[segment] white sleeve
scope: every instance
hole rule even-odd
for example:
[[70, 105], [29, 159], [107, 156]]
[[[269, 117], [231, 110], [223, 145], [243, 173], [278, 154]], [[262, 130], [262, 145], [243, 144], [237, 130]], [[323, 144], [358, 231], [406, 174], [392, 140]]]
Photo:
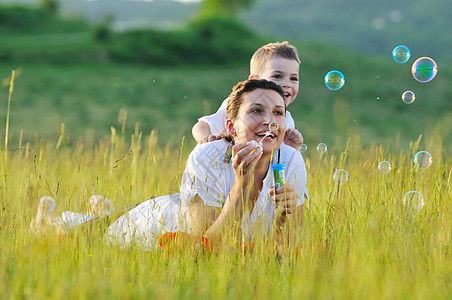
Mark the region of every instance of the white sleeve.
[[63, 212], [62, 212], [61, 216], [57, 217], [53, 222], [58, 225], [62, 226], [65, 230], [66, 231], [71, 228], [82, 224], [87, 221], [94, 219], [94, 217], [86, 215], [81, 213], [69, 211], [65, 211]]
[[286, 129], [293, 128], [295, 128], [295, 125], [293, 117], [292, 117], [290, 112], [288, 111], [286, 111]]
[[198, 119], [198, 121], [204, 122], [208, 124], [210, 128], [211, 134], [215, 135], [226, 134], [227, 130], [226, 129], [226, 112], [227, 108], [228, 98], [224, 100], [219, 108], [216, 113], [206, 116], [204, 116]]
[[227, 197], [228, 196], [224, 190], [224, 181], [226, 177], [224, 173], [225, 167], [224, 168], [223, 157], [216, 157], [205, 151], [205, 147], [212, 143], [200, 145], [198, 144], [188, 158], [185, 170], [182, 178], [180, 191], [181, 193], [181, 198], [183, 201], [190, 202], [195, 195], [199, 195], [206, 206], [222, 207]]

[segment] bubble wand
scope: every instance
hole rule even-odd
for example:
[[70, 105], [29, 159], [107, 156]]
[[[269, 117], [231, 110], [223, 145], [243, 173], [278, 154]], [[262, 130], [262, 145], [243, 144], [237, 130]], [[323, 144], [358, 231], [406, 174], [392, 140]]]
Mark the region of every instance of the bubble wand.
[[276, 122], [274, 121], [270, 123], [268, 127], [270, 128], [265, 132], [265, 134], [263, 138], [262, 138], [258, 144], [261, 146], [262, 146], [263, 140], [267, 137], [274, 132], [276, 132], [279, 128], [279, 124]]
[[[255, 147], [256, 148], [250, 152], [253, 153], [259, 148], [263, 149], [262, 148], [262, 144], [264, 139], [274, 132], [276, 132], [279, 128], [279, 124], [276, 122], [274, 121], [269, 124], [268, 129], [265, 133], [263, 138], [257, 143], [256, 141], [252, 140], [251, 143], [254, 143]], [[232, 156], [232, 148], [233, 147], [229, 146], [226, 151], [223, 161], [223, 162], [227, 164], [229, 163]], [[273, 151], [272, 153], [272, 158], [273, 156]]]
[[256, 149], [261, 148], [262, 150], [262, 146], [263, 140], [271, 134], [279, 129], [279, 124], [276, 122], [271, 122], [268, 127], [269, 128], [265, 133], [263, 138], [257, 143], [257, 142], [253, 140], [250, 142], [254, 143], [255, 147], [256, 147], [255, 149], [251, 151], [251, 153], [253, 153], [257, 150]]
[[[273, 164], [272, 169], [273, 167], [274, 177], [274, 183], [275, 189], [277, 189], [282, 186], [286, 184], [285, 179], [285, 165], [280, 163], [280, 149], [278, 149], [278, 151], [277, 164]], [[262, 141], [269, 135], [273, 132], [277, 131], [279, 128], [279, 124], [275, 122], [271, 122], [269, 125], [269, 129], [265, 134], [265, 135], [259, 143], [259, 145], [262, 145]], [[273, 156], [274, 148], [272, 151], [271, 161], [273, 161]]]

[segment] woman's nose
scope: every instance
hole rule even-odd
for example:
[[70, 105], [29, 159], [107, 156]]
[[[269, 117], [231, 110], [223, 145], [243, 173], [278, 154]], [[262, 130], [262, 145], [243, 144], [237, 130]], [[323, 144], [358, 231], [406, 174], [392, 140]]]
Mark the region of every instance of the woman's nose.
[[268, 127], [270, 123], [274, 122], [275, 121], [274, 118], [275, 120], [274, 114], [270, 113], [272, 112], [267, 112], [264, 116], [262, 122], [263, 120], [263, 124]]

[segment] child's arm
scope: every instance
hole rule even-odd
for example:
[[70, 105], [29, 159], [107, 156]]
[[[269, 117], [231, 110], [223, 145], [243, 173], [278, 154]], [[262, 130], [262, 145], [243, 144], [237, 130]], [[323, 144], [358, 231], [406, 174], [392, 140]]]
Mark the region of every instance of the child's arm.
[[287, 145], [292, 147], [298, 150], [299, 148], [303, 143], [303, 137], [302, 135], [297, 129], [293, 128], [288, 128], [285, 133], [284, 139], [284, 143]]
[[286, 111], [286, 119], [287, 125], [284, 140], [283, 142], [287, 145], [299, 150], [299, 148], [303, 143], [303, 137], [301, 133], [296, 129], [295, 128], [295, 123], [289, 111]]
[[228, 101], [227, 97], [222, 103], [216, 113], [206, 116], [199, 118], [197, 123], [193, 126], [192, 130], [192, 134], [196, 141], [201, 144], [205, 142], [209, 142], [217, 140], [225, 136], [226, 132], [226, 128], [225, 124], [226, 120], [226, 110]]
[[217, 140], [219, 138], [215, 135], [212, 135], [211, 132], [209, 124], [206, 123], [202, 121], [198, 121], [193, 127], [192, 130], [192, 134], [196, 141], [201, 144], [205, 142], [209, 142]]
[[199, 121], [193, 126], [192, 130], [192, 134], [194, 138], [198, 143], [202, 143], [205, 137], [209, 136], [211, 133], [209, 125], [207, 123], [200, 121]]

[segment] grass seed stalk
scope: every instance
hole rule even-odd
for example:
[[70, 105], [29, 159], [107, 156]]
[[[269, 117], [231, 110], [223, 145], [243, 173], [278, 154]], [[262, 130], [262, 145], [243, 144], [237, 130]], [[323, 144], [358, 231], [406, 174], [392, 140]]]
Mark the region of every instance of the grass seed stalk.
[[12, 70], [11, 75], [9, 90], [7, 106], [6, 124], [5, 129], [5, 136], [4, 157], [5, 162], [5, 164], [8, 158], [8, 140], [9, 126], [10, 110], [10, 106], [13, 92], [14, 88], [15, 72], [15, 70]]

